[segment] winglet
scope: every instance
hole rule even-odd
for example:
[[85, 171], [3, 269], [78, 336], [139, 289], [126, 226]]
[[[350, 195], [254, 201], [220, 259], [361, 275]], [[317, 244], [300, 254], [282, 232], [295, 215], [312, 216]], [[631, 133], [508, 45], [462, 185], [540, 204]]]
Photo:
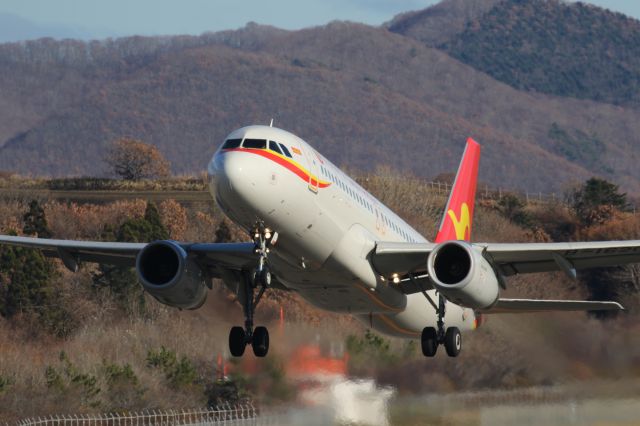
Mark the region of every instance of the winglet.
[[445, 211], [435, 242], [437, 243], [450, 240], [461, 240], [470, 241], [478, 170], [480, 155], [480, 145], [470, 137], [467, 141], [465, 149]]

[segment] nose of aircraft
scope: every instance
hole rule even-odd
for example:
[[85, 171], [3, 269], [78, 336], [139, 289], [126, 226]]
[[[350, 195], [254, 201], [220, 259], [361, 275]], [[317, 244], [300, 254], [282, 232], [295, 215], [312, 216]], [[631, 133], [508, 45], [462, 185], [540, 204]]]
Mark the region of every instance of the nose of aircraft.
[[256, 197], [256, 181], [255, 170], [252, 170], [252, 164], [239, 152], [218, 152], [211, 161], [208, 167], [210, 190], [214, 193], [217, 200], [222, 204], [228, 205], [232, 204], [236, 205], [240, 203], [248, 206], [252, 204]]

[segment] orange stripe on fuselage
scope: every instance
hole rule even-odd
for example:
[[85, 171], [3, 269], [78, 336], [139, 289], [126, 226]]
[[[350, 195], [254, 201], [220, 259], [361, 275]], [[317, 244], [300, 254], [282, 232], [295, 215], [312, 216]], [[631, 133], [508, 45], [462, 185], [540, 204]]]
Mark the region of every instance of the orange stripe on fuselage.
[[355, 283], [355, 287], [362, 291], [364, 294], [376, 304], [382, 308], [392, 312], [399, 312], [403, 309], [393, 307], [386, 304], [379, 298], [374, 295], [370, 289], [366, 289], [363, 285]]
[[227, 149], [222, 151], [222, 153], [231, 152], [244, 152], [258, 155], [273, 161], [291, 171], [305, 181], [310, 183], [312, 186], [316, 186], [319, 188], [325, 188], [331, 185], [331, 182], [324, 181], [320, 181], [317, 176], [313, 175], [302, 166], [296, 162], [283, 156], [271, 151], [258, 149], [235, 148], [233, 149]]
[[400, 326], [394, 321], [390, 318], [383, 314], [376, 314], [375, 316], [383, 321], [387, 326], [401, 334], [409, 335], [414, 336], [418, 336], [422, 334], [412, 330], [406, 329]]

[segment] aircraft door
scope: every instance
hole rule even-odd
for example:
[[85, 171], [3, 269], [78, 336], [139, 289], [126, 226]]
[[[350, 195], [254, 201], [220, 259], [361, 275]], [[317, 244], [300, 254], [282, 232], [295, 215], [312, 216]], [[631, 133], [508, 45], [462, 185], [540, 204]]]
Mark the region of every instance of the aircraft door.
[[317, 194], [319, 182], [318, 165], [319, 160], [316, 155], [312, 148], [305, 146], [301, 143], [300, 148], [302, 150], [308, 165], [310, 175], [308, 183], [309, 190]]

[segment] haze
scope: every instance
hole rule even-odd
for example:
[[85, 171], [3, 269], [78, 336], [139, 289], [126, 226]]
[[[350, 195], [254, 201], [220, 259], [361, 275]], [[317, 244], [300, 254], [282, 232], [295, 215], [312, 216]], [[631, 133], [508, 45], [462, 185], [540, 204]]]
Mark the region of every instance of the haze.
[[[333, 20], [346, 20], [375, 25], [379, 25], [389, 20], [398, 13], [424, 8], [437, 2], [437, 0], [308, 0], [303, 2], [292, 0], [276, 0], [268, 2], [257, 0], [231, 1], [227, 0], [191, 0], [187, 3], [168, 0], [139, 0], [134, 2], [123, 0], [114, 0], [106, 2], [75, 0], [61, 0], [54, 2], [47, 0], [4, 0], [0, 6], [0, 42], [14, 41], [44, 37], [90, 39], [136, 35], [200, 34], [204, 32], [239, 28], [251, 21], [287, 29], [295, 29], [324, 24]], [[640, 17], [640, 3], [621, 0], [593, 0], [591, 3], [635, 17]]]

